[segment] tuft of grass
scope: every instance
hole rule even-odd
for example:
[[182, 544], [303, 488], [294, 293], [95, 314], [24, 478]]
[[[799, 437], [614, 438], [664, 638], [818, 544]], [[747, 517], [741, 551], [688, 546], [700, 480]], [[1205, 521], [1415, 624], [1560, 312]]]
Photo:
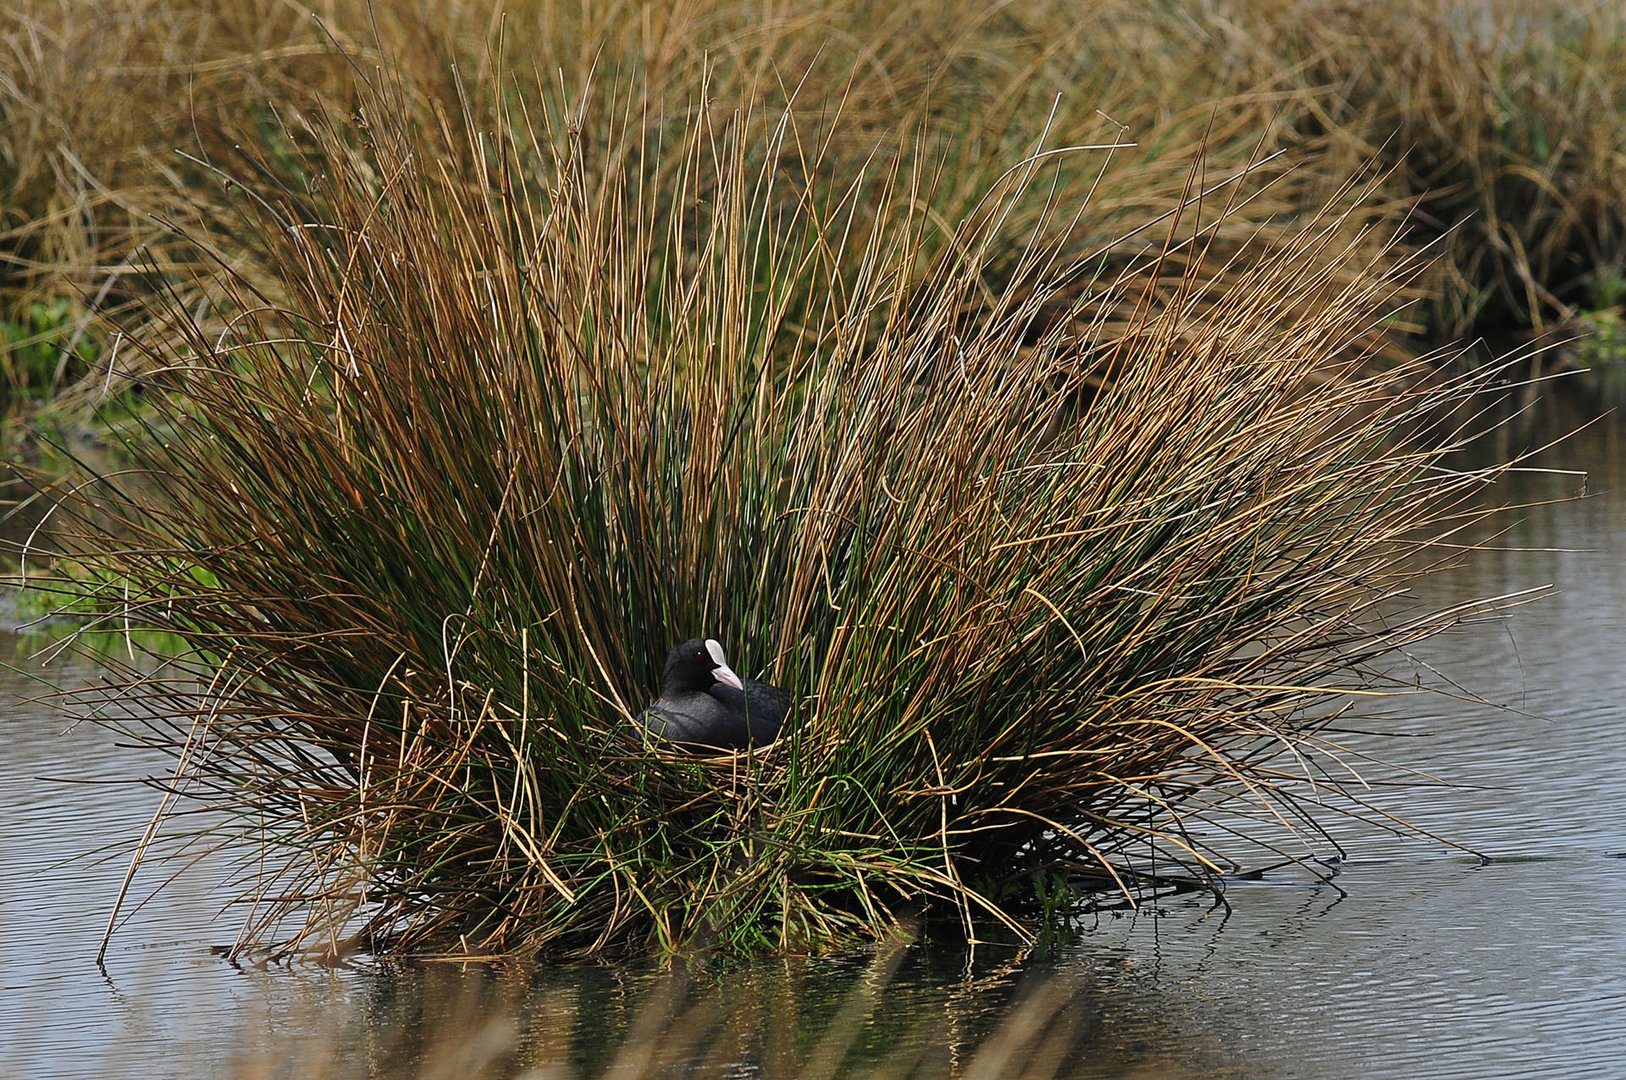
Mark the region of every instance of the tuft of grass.
[[[133, 335], [164, 387], [125, 431], [133, 467], [81, 486], [54, 524], [108, 616], [85, 631], [161, 627], [190, 648], [81, 701], [177, 758], [152, 835], [245, 846], [240, 948], [594, 955], [686, 949], [819, 949], [944, 913], [970, 937], [1035, 935], [1033, 895], [1084, 875], [1132, 892], [1141, 872], [1177, 868], [1205, 880], [1260, 843], [1297, 858], [1327, 844], [1307, 802], [1361, 814], [1360, 778], [1325, 725], [1381, 683], [1380, 659], [1476, 610], [1407, 611], [1408, 583], [1449, 561], [1496, 472], [1449, 468], [1489, 373], [1361, 376], [1369, 336], [1413, 273], [1334, 206], [1273, 239], [1225, 243], [1229, 210], [1247, 204], [1248, 178], [1172, 204], [1149, 251], [1140, 230], [1083, 265], [1072, 254], [1094, 206], [1053, 202], [1055, 178], [1095, 151], [1026, 155], [961, 218], [945, 216], [928, 137], [905, 133], [853, 171], [835, 167], [841, 117], [813, 124], [794, 110], [686, 110], [686, 128], [648, 127], [617, 93], [448, 113], [418, 107], [417, 84], [382, 74], [361, 88], [360, 122], [308, 113], [275, 142], [301, 166], [239, 172], [238, 229], [261, 238], [261, 270], [222, 273], [214, 290], [224, 327], [173, 311], [177, 337]], [[725, 640], [738, 670], [788, 686], [801, 703], [786, 738], [758, 753], [700, 760], [643, 742], [630, 719], [653, 694], [668, 645], [701, 631]], [[497, 76], [459, 91], [464, 103], [507, 89]]]

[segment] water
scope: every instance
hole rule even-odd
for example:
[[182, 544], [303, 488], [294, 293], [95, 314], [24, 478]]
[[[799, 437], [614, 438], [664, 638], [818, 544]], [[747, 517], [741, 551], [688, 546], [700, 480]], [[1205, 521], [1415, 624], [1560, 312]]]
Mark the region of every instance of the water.
[[[803, 1076], [845, 1059], [849, 1072], [999, 1074], [1055, 1047], [1058, 1076], [1615, 1076], [1626, 1054], [1626, 663], [1626, 513], [1620, 424], [1595, 426], [1547, 455], [1545, 465], [1591, 471], [1588, 500], [1527, 510], [1503, 550], [1474, 553], [1464, 573], [1429, 587], [1439, 602], [1553, 583], [1554, 594], [1493, 623], [1425, 643], [1418, 656], [1516, 713], [1441, 698], [1410, 701], [1386, 723], [1413, 738], [1385, 741], [1382, 752], [1461, 786], [1413, 785], [1374, 792], [1380, 804], [1490, 858], [1482, 863], [1438, 842], [1341, 829], [1350, 856], [1333, 889], [1286, 882], [1232, 885], [1229, 916], [1200, 899], [1163, 900], [1156, 914], [1107, 916], [1077, 944], [1044, 961], [906, 952], [816, 961], [778, 959], [705, 970], [683, 983], [638, 968], [535, 970], [365, 963], [342, 969], [233, 967], [208, 949], [232, 941], [236, 923], [213, 885], [224, 871], [209, 859], [130, 915], [99, 970], [94, 957], [126, 863], [109, 845], [138, 834], [158, 796], [116, 781], [165, 767], [89, 725], [71, 729], [30, 683], [0, 670], [0, 714], [6, 726], [0, 784], [0, 1077], [316, 1076], [645, 1075], [664, 1064], [673, 1074]], [[0, 661], [25, 667], [41, 636], [0, 632]], [[1528, 499], [1565, 495], [1579, 483], [1534, 474], [1519, 482]], [[999, 1040], [1025, 1025], [1021, 1056], [999, 1063]], [[82, 665], [57, 677], [94, 680], [98, 672]], [[1542, 439], [1537, 428], [1506, 434], [1512, 443]]]

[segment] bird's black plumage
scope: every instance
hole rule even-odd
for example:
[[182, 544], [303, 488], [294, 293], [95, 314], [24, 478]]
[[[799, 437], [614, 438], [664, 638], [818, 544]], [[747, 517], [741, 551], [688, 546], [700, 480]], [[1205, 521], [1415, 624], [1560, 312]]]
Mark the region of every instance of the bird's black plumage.
[[741, 680], [729, 666], [717, 640], [694, 638], [677, 645], [667, 657], [660, 696], [638, 717], [652, 735], [677, 743], [726, 750], [765, 745], [777, 738], [792, 703], [791, 695], [780, 688], [755, 680]]

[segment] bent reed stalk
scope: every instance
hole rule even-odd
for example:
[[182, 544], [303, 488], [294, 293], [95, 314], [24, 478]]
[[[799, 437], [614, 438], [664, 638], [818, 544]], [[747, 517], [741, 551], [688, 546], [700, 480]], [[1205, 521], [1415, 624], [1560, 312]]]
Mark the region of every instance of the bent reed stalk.
[[[1091, 207], [1046, 203], [1063, 156], [1034, 153], [959, 221], [942, 216], [926, 139], [904, 135], [852, 172], [824, 156], [840, 128], [787, 112], [694, 110], [683, 132], [645, 125], [628, 97], [514, 115], [569, 117], [485, 128], [384, 82], [363, 91], [360, 125], [309, 113], [268, 156], [221, 168], [268, 268], [259, 276], [221, 271], [215, 328], [176, 311], [181, 336], [140, 339], [160, 385], [126, 440], [134, 467], [98, 478], [58, 517], [106, 615], [83, 633], [157, 627], [186, 641], [184, 653], [87, 694], [80, 704], [177, 758], [158, 825], [240, 853], [245, 916], [236, 949], [410, 950], [586, 956], [695, 947], [807, 949], [893, 931], [922, 912], [952, 912], [970, 936], [1035, 933], [1034, 891], [1085, 872], [1129, 889], [1151, 864], [1206, 878], [1226, 868], [1238, 811], [1264, 816], [1244, 838], [1297, 858], [1326, 846], [1306, 803], [1362, 815], [1361, 782], [1325, 725], [1382, 682], [1379, 660], [1475, 611], [1406, 610], [1409, 585], [1451, 559], [1497, 471], [1449, 468], [1489, 373], [1361, 375], [1363, 347], [1416, 266], [1388, 254], [1339, 206], [1249, 246], [1215, 241], [1252, 179], [1209, 185], [1157, 228], [1078, 262], [1066, 240]], [[721, 638], [737, 671], [790, 688], [801, 704], [784, 737], [767, 750], [703, 760], [644, 742], [631, 718], [654, 694], [667, 647], [696, 633]], [[1067, 168], [1110, 168], [1105, 149], [1066, 154]]]

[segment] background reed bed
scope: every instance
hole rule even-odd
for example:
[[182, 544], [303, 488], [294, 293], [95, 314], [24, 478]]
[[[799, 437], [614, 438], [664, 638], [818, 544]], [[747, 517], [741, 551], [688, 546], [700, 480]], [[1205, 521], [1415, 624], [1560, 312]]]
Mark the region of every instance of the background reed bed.
[[[791, 94], [743, 108], [705, 96], [651, 124], [642, 87], [608, 82], [574, 97], [494, 72], [445, 96], [407, 70], [361, 68], [346, 109], [285, 112], [276, 134], [208, 159], [224, 212], [198, 250], [241, 237], [253, 260], [220, 260], [207, 315], [157, 278], [170, 333], [128, 332], [160, 393], [132, 411], [120, 437], [130, 467], [80, 483], [55, 517], [70, 584], [105, 613], [85, 635], [161, 628], [188, 647], [80, 701], [178, 762], [143, 853], [226, 843], [243, 853], [241, 950], [412, 951], [581, 957], [694, 948], [812, 950], [932, 924], [975, 938], [1033, 938], [1081, 880], [1133, 893], [1146, 873], [1176, 870], [1203, 882], [1264, 850], [1289, 860], [1327, 851], [1326, 815], [1364, 812], [1356, 760], [1327, 725], [1383, 685], [1381, 659], [1484, 608], [1410, 610], [1407, 583], [1445, 564], [1483, 513], [1469, 504], [1500, 471], [1451, 469], [1490, 371], [1441, 376], [1434, 362], [1369, 377], [1370, 340], [1417, 268], [1363, 224], [1364, 190], [1338, 192], [1316, 215], [1235, 234], [1270, 186], [1257, 175], [1189, 176], [1161, 219], [1095, 251], [1094, 201], [1060, 198], [1085, 174], [1111, 175], [1113, 146], [1053, 148], [1043, 128], [974, 204], [948, 178], [961, 144], [935, 140], [930, 116], [849, 164], [843, 112], [805, 113]], [[652, 697], [667, 647], [698, 632], [723, 639], [738, 670], [787, 686], [801, 702], [786, 738], [754, 754], [698, 758], [644, 742], [630, 718]]]
[[[1167, 209], [1199, 150], [1219, 176], [1285, 148], [1297, 167], [1250, 210], [1235, 209], [1222, 228], [1233, 242], [1288, 215], [1312, 215], [1350, 174], [1377, 161], [1384, 181], [1370, 189], [1368, 212], [1407, 226], [1402, 240], [1413, 252], [1444, 236], [1446, 258], [1417, 284], [1428, 300], [1414, 328], [1445, 336], [1548, 324], [1619, 303], [1622, 274], [1621, 14], [1613, 4], [1553, 6], [1528, 0], [1463, 5], [1404, 0], [1354, 6], [1321, 0], [1189, 5], [1015, 3], [986, 8], [924, 0], [878, 6], [842, 0], [743, 8], [713, 1], [570, 10], [535, 0], [463, 0], [430, 8], [387, 0], [215, 5], [189, 0], [19, 0], [0, 16], [0, 316], [11, 344], [0, 358], [0, 391], [11, 414], [60, 398], [65, 419], [140, 381], [139, 351], [121, 349], [92, 324], [96, 311], [122, 311], [121, 321], [162, 315], [147, 268], [206, 312], [211, 258], [223, 254], [247, 273], [256, 249], [242, 242], [202, 252], [200, 239], [230, 223], [206, 164], [241, 142], [277, 157], [287, 113], [315, 107], [343, 113], [354, 101], [352, 64], [407, 69], [423, 97], [455, 109], [457, 72], [480, 81], [496, 69], [572, 93], [598, 77], [629, 90], [628, 114], [679, 139], [700, 93], [742, 110], [789, 97], [810, 119], [838, 102], [845, 123], [823, 160], [848, 175], [898, 131], [929, 130], [941, 165], [938, 210], [956, 221], [1047, 128], [1063, 143], [1135, 142], [1113, 171], [1057, 172], [1058, 200], [1092, 197], [1090, 228], [1069, 233], [1081, 257]], [[996, 278], [1012, 268], [996, 257], [986, 267]]]
[[1305, 65], [1307, 94], [1297, 124], [1348, 142], [1353, 151], [1392, 166], [1391, 190], [1416, 200], [1411, 226], [1419, 236], [1445, 238], [1438, 279], [1429, 290], [1428, 320], [1435, 334], [1449, 337], [1517, 328], [1546, 329], [1582, 313], [1618, 307], [1626, 255], [1626, 87], [1619, 74], [1626, 63], [1626, 10], [1610, 2], [1555, 6], [1531, 2], [1349, 4], [1335, 1], [1262, 6], [1270, 55], [1260, 65], [1281, 68], [1286, 57]]

